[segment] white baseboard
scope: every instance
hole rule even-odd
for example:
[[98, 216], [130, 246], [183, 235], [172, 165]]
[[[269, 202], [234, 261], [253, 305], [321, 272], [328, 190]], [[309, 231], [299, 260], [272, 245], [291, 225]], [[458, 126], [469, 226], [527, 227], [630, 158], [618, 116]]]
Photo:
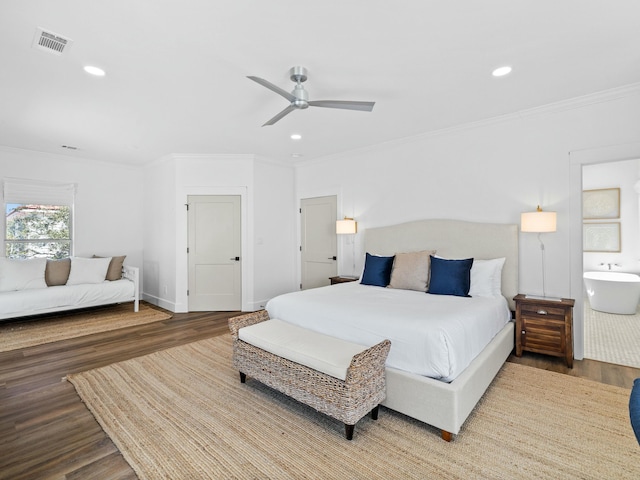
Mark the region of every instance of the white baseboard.
[[175, 302], [171, 302], [165, 299], [148, 294], [143, 292], [141, 296], [141, 299], [147, 302], [170, 311], [174, 313], [183, 313], [178, 311], [177, 305]]

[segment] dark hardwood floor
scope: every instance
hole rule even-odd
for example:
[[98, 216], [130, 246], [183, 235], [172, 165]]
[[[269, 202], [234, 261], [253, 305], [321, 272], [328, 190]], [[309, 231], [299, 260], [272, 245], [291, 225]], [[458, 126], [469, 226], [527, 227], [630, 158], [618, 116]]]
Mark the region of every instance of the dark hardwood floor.
[[[227, 319], [238, 312], [174, 314], [172, 318], [164, 321], [7, 352], [0, 353], [0, 479], [64, 478], [69, 479], [117, 479], [137, 478], [133, 471], [81, 401], [71, 384], [62, 379], [68, 374], [95, 368], [171, 347], [227, 333]], [[576, 376], [589, 378], [599, 382], [630, 388], [635, 378], [640, 377], [640, 369], [625, 367], [588, 360], [576, 361], [573, 369], [567, 369], [563, 359], [525, 353], [521, 358], [511, 356], [509, 361]], [[109, 308], [131, 308], [125, 305]]]

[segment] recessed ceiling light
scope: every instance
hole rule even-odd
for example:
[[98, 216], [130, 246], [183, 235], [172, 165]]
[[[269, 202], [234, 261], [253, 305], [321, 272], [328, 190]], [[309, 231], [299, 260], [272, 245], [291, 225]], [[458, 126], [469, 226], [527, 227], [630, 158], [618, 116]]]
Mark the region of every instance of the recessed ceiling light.
[[304, 156], [302, 153], [292, 153], [291, 156], [293, 158], [300, 158]]
[[502, 66], [493, 70], [492, 75], [496, 77], [499, 77], [507, 75], [512, 72], [512, 67], [508, 66]]
[[97, 76], [105, 76], [106, 72], [102, 69], [98, 67], [92, 66], [84, 66], [84, 71], [92, 75]]
[[295, 140], [299, 140], [303, 137], [299, 134], [293, 134], [289, 137], [292, 139]]

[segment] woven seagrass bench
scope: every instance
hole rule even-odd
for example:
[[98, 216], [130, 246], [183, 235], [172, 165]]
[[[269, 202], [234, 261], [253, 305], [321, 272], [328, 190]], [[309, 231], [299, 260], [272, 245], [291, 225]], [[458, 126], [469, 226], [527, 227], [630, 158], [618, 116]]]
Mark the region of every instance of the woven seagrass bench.
[[241, 383], [245, 383], [247, 375], [276, 390], [344, 423], [346, 439], [352, 440], [356, 422], [369, 413], [375, 421], [378, 416], [378, 406], [386, 398], [385, 362], [392, 343], [387, 339], [369, 348], [315, 332], [275, 319], [269, 319], [268, 311], [262, 310], [229, 319], [229, 325], [233, 340], [233, 366], [239, 370]]

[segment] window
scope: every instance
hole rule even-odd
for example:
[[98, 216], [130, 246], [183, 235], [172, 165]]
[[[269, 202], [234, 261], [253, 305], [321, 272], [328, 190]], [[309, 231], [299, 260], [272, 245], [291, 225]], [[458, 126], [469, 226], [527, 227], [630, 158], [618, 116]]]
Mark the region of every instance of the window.
[[71, 184], [60, 184], [14, 179], [5, 179], [3, 183], [3, 191], [5, 218], [2, 226], [4, 231], [4, 256], [11, 258], [26, 258], [41, 257], [58, 259], [68, 257], [72, 255], [73, 207], [75, 186]]
[[42, 257], [59, 259], [69, 257], [71, 253], [71, 207], [60, 205], [7, 204], [5, 227], [6, 231], [5, 248], [5, 255], [9, 258], [25, 258]]

